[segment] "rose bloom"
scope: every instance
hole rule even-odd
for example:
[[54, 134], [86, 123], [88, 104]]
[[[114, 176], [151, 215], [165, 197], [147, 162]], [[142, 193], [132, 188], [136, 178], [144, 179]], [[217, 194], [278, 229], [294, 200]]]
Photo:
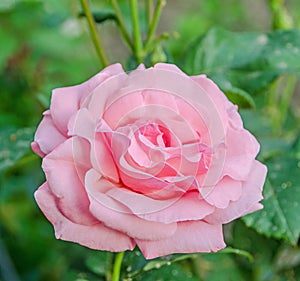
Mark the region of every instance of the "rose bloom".
[[43, 158], [42, 166], [47, 180], [35, 193], [37, 204], [54, 227], [57, 238], [78, 243], [94, 249], [113, 251], [133, 250], [137, 244], [146, 259], [177, 253], [185, 253], [218, 251], [226, 246], [223, 239], [222, 225], [261, 208], [262, 190], [266, 175], [266, 167], [255, 159], [259, 149], [259, 143], [244, 127], [236, 106], [231, 103], [215, 84], [204, 75], [189, 77], [173, 64], [156, 64], [153, 68], [145, 69], [143, 65], [128, 74], [124, 72], [119, 63], [106, 68], [86, 82], [77, 86], [55, 89], [52, 95], [50, 109], [46, 111], [36, 132], [32, 149]]

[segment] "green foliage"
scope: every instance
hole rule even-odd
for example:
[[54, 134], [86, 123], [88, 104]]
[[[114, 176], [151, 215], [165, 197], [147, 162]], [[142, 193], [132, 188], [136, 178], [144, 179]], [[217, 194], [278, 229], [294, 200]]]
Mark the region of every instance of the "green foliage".
[[186, 52], [186, 57], [184, 68], [191, 74], [205, 73], [216, 82], [232, 101], [237, 103], [242, 108], [249, 107], [253, 107], [253, 101], [249, 93], [258, 92], [265, 88], [280, 75], [290, 73], [300, 75], [300, 30], [278, 31], [266, 33], [258, 32], [246, 32], [240, 33], [227, 31], [220, 28], [213, 28], [205, 35], [192, 44]]
[[288, 151], [284, 151], [286, 155], [282, 155], [272, 158], [267, 162], [269, 170], [268, 178], [264, 190], [264, 199], [263, 201], [264, 209], [260, 211], [244, 217], [244, 219], [248, 226], [254, 227], [258, 231], [263, 234], [277, 238], [282, 238], [294, 245], [297, 245], [300, 233], [300, 223], [299, 219], [300, 207], [300, 160], [292, 156], [290, 156]]
[[[263, 27], [264, 31], [246, 32], [236, 32], [225, 30], [251, 30], [259, 28], [258, 22], [253, 22], [254, 11], [246, 9], [246, 1], [225, 0], [197, 1], [192, 8], [181, 9], [175, 8], [179, 1], [170, 2], [165, 11], [173, 7], [177, 15], [165, 13], [160, 29], [164, 30], [167, 20], [177, 26], [179, 36], [160, 34], [149, 45], [145, 61], [148, 66], [158, 61], [173, 62], [181, 66], [184, 71], [193, 74], [205, 73], [218, 84], [230, 100], [241, 108], [252, 108], [252, 111], [241, 111], [245, 126], [260, 140], [261, 150], [259, 157], [268, 167], [268, 177], [264, 190], [263, 209], [225, 227], [225, 239], [229, 247], [217, 253], [184, 255], [172, 255], [146, 262], [138, 249], [125, 253], [121, 274], [124, 280], [199, 280], [292, 281], [300, 279], [299, 221], [300, 205], [300, 130], [299, 93], [294, 91], [300, 72], [300, 33], [299, 29], [267, 32], [268, 23]], [[74, 244], [55, 240], [51, 226], [37, 208], [33, 198], [34, 191], [45, 180], [40, 168], [40, 159], [29, 150], [34, 130], [43, 110], [49, 106], [49, 97], [53, 88], [82, 82], [100, 69], [96, 62], [96, 55], [87, 32], [84, 17], [77, 18], [81, 10], [78, 1], [66, 0], [37, 1], [33, 0], [16, 0], [0, 2], [0, 99], [0, 233], [7, 251], [7, 256], [22, 281], [81, 281], [110, 280], [112, 263], [115, 257], [113, 253], [91, 250]], [[128, 62], [127, 69], [135, 68], [138, 63], [119, 42], [115, 41], [116, 17], [109, 1], [94, 1], [92, 6], [96, 20], [112, 57], [119, 54], [123, 63]], [[124, 17], [125, 24], [131, 34], [131, 15], [127, 1], [118, 1]], [[144, 42], [147, 38], [148, 24], [141, 14], [139, 20]], [[291, 14], [297, 15], [300, 10], [298, 0], [290, 0]], [[295, 26], [299, 25], [299, 19], [295, 17]], [[218, 24], [221, 28], [210, 28]], [[162, 40], [170, 40], [162, 45]], [[144, 12], [142, 3], [140, 9]]]
[[[27, 154], [29, 150], [30, 144], [33, 138], [34, 128], [22, 128], [18, 129], [8, 128], [0, 129], [0, 143], [1, 147], [0, 160], [0, 172], [12, 166], [18, 162], [23, 157]], [[23, 161], [27, 161], [24, 158]]]

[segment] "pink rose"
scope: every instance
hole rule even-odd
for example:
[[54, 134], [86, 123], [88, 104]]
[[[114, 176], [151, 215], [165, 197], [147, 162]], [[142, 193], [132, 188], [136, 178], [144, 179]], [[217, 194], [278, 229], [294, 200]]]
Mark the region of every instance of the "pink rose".
[[75, 242], [94, 249], [113, 251], [131, 250], [137, 245], [147, 259], [174, 253], [208, 252], [217, 251], [225, 247], [221, 225], [261, 208], [262, 190], [267, 168], [255, 159], [260, 147], [255, 138], [244, 128], [236, 106], [232, 104], [213, 82], [203, 75], [189, 77], [172, 64], [158, 64], [148, 70], [141, 66], [127, 75], [120, 65], [116, 64], [106, 68], [91, 79], [81, 85], [53, 90], [50, 110], [46, 111], [36, 132], [32, 149], [44, 159], [42, 165], [47, 181], [34, 193], [37, 203], [50, 222], [54, 225], [56, 238]]

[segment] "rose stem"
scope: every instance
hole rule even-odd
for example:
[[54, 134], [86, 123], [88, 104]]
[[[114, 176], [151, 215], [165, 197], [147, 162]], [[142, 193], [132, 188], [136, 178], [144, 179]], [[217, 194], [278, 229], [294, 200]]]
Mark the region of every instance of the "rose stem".
[[118, 24], [122, 35], [127, 44], [128, 44], [132, 51], [134, 50], [134, 46], [132, 42], [129, 34], [126, 27], [125, 22], [122, 15], [120, 8], [116, 0], [111, 0], [111, 2], [115, 12]]
[[146, 16], [148, 28], [150, 28], [151, 23], [152, 19], [153, 8], [153, 4], [152, 1], [154, 0], [146, 0]]
[[100, 60], [103, 67], [105, 67], [109, 64], [106, 56], [104, 50], [101, 40], [101, 39], [97, 31], [96, 25], [92, 14], [89, 7], [88, 2], [87, 0], [80, 0], [83, 11], [87, 19], [89, 28], [94, 45], [98, 56]]
[[151, 43], [152, 43], [157, 27], [160, 17], [162, 10], [163, 7], [165, 6], [166, 2], [165, 0], [158, 0], [157, 4], [155, 8], [153, 19], [149, 27], [147, 41], [146, 39], [145, 48], [146, 52], [148, 48]]
[[114, 263], [112, 277], [112, 281], [119, 281], [121, 269], [121, 266], [124, 255], [125, 252], [120, 252], [116, 254], [115, 262]]
[[140, 32], [139, 24], [138, 11], [138, 5], [137, 0], [130, 0], [131, 9], [132, 17], [133, 34], [134, 40], [134, 49], [136, 58], [139, 64], [140, 63], [141, 63], [143, 59], [142, 51], [143, 52], [142, 40]]

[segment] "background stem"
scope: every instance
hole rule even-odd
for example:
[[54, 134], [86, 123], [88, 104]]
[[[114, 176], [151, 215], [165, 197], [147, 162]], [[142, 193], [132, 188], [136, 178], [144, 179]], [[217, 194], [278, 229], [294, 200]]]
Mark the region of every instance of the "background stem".
[[88, 1], [86, 0], [80, 0], [83, 11], [87, 19], [92, 39], [98, 56], [103, 67], [106, 67], [109, 63], [104, 51], [100, 37], [97, 31], [96, 25], [92, 14], [88, 4]]
[[111, 0], [112, 5], [114, 9], [117, 19], [120, 29], [122, 35], [127, 44], [129, 45], [132, 50], [134, 50], [134, 46], [131, 39], [128, 31], [127, 30], [124, 19], [123, 18], [120, 8], [116, 0]]
[[137, 0], [130, 0], [131, 9], [132, 17], [133, 34], [134, 40], [134, 45], [135, 55], [138, 62], [139, 63], [141, 63], [143, 59], [143, 55], [142, 54], [143, 50], [142, 41], [141, 37], [139, 24], [138, 9], [138, 5]]
[[153, 19], [150, 25], [149, 24], [148, 36], [145, 45], [145, 50], [147, 51], [148, 48], [151, 44], [153, 40], [153, 38], [155, 34], [160, 17], [162, 10], [163, 6], [167, 3], [166, 2], [165, 0], [158, 0], [157, 5], [156, 5], [154, 14]]
[[153, 7], [153, 3], [152, 1], [154, 0], [146, 0], [146, 14], [147, 24], [149, 28], [150, 26], [152, 19]]
[[293, 19], [289, 13], [285, 5], [285, 1], [283, 0], [269, 0], [269, 5], [272, 15], [272, 22], [273, 28], [274, 30], [281, 29], [289, 29], [293, 28]]

